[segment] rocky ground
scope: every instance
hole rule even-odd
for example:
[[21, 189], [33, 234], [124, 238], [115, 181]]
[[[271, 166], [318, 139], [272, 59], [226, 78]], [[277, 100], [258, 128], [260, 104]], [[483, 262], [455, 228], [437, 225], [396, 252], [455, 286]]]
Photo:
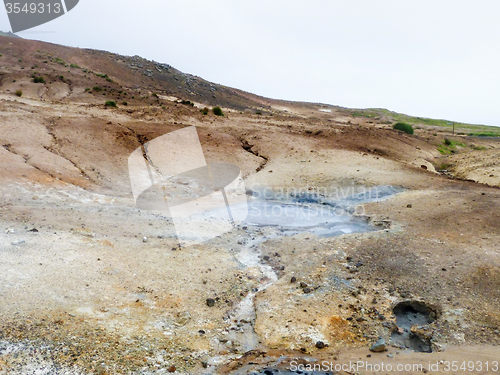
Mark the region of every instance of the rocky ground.
[[[293, 361], [329, 360], [339, 364], [361, 359], [379, 363], [422, 363], [458, 360], [491, 362], [500, 359], [500, 272], [499, 140], [450, 135], [422, 125], [412, 136], [393, 130], [390, 121], [356, 117], [340, 107], [274, 101], [180, 76], [170, 67], [114, 55], [1, 37], [0, 146], [0, 372], [17, 374], [248, 373], [264, 367], [287, 367]], [[241, 168], [247, 190], [268, 189], [274, 193], [305, 192], [340, 201], [373, 186], [395, 186], [399, 193], [379, 201], [361, 202], [356, 213], [376, 230], [323, 238], [305, 231], [285, 236], [277, 228], [242, 225], [207, 242], [180, 248], [171, 221], [156, 213], [137, 209], [132, 196], [127, 167], [128, 155], [142, 144], [161, 135], [195, 124], [207, 162], [230, 162]], [[429, 346], [433, 353], [420, 353], [402, 348], [391, 338], [403, 324], [395, 317], [395, 306], [408, 306], [429, 318], [429, 323], [411, 328]], [[199, 110], [220, 100], [225, 116], [203, 115]], [[460, 143], [447, 157], [437, 151], [446, 136]], [[382, 338], [387, 351], [372, 352], [368, 349]], [[32, 83], [31, 74], [44, 75], [46, 83]], [[105, 108], [104, 100], [116, 100], [118, 108]], [[475, 367], [476, 373], [495, 373], [489, 369]], [[180, 104], [180, 99], [189, 99], [193, 104]], [[433, 373], [449, 373], [442, 367]]]

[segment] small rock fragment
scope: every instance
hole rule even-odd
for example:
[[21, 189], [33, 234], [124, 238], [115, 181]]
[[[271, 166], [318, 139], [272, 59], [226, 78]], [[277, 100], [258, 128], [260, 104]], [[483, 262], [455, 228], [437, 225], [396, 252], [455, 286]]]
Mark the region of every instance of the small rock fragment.
[[207, 306], [212, 307], [215, 305], [215, 300], [211, 298], [208, 298], [206, 301]]
[[321, 349], [325, 348], [325, 346], [324, 342], [320, 341], [317, 341], [315, 345], [317, 347], [315, 348]]
[[290, 282], [293, 283], [295, 283], [297, 280], [295, 276], [291, 277], [291, 278]]
[[25, 240], [17, 240], [19, 241], [15, 241], [11, 243], [11, 245], [16, 246], [20, 245], [25, 243]]
[[169, 367], [168, 370], [171, 374], [172, 373], [176, 371], [176, 367], [173, 365]]
[[143, 237], [143, 241], [144, 243], [148, 242], [148, 238], [147, 237]]
[[369, 348], [370, 351], [375, 352], [384, 352], [386, 349], [386, 343], [384, 339], [381, 339], [378, 341]]

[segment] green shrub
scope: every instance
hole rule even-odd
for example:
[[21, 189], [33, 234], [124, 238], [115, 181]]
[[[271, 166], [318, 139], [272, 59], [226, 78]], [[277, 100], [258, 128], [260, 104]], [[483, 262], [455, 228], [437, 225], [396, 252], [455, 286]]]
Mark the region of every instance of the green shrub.
[[213, 108], [212, 111], [215, 114], [213, 115], [220, 116], [224, 116], [224, 115], [221, 108], [217, 106]]
[[414, 131], [413, 127], [409, 124], [401, 122], [397, 122], [397, 123], [393, 125], [393, 129], [400, 130], [408, 134], [413, 134], [414, 132]]
[[491, 132], [478, 132], [476, 133], [471, 133], [467, 134], [470, 136], [481, 137], [499, 137], [500, 134], [499, 133]]
[[201, 110], [201, 111], [203, 115], [208, 115], [209, 111], [209, 108], [205, 107]]
[[451, 146], [452, 145], [452, 141], [450, 139], [446, 138], [444, 140], [444, 144], [448, 146]]
[[76, 64], [72, 64], [74, 63], [70, 64], [70, 67], [75, 68], [81, 69], [81, 67]]
[[45, 82], [44, 78], [40, 76], [41, 77], [38, 77], [34, 76], [33, 78], [33, 82], [36, 83], [45, 83]]
[[194, 103], [188, 100], [183, 100], [182, 99], [181, 104], [194, 106]]
[[94, 86], [93, 89], [93, 91], [102, 91], [102, 88], [98, 86]]
[[21, 97], [22, 95], [23, 94], [21, 90], [16, 90], [15, 93], [16, 96]]
[[126, 106], [128, 105], [128, 104], [125, 100], [122, 104]]
[[105, 106], [108, 107], [117, 107], [116, 102], [114, 101], [106, 101]]

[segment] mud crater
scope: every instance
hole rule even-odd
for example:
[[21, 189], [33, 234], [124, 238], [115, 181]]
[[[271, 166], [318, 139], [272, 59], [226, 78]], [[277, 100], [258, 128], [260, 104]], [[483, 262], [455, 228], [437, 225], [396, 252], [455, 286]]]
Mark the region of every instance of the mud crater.
[[412, 350], [416, 352], [431, 353], [432, 349], [431, 341], [433, 330], [429, 325], [438, 319], [438, 312], [436, 308], [429, 305], [422, 301], [408, 300], [400, 302], [394, 306], [393, 311], [396, 318], [397, 329], [391, 335], [391, 339], [392, 343], [398, 346]]

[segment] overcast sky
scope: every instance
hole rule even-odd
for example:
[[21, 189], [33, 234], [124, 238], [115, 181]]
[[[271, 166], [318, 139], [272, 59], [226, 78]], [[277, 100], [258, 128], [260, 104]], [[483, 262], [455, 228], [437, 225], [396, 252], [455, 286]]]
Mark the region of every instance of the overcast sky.
[[[167, 63], [181, 70], [215, 82], [273, 98], [325, 103], [355, 108], [378, 107], [413, 115], [500, 126], [500, 11], [500, 0], [463, 1], [459, 0], [342, 0], [285, 0], [141, 0], [80, 0], [79, 4], [68, 14], [44, 25], [19, 33], [23, 37], [72, 46], [106, 50], [126, 55], [139, 55], [148, 59]], [[6, 10], [0, 11], [0, 30], [10, 31]]]

